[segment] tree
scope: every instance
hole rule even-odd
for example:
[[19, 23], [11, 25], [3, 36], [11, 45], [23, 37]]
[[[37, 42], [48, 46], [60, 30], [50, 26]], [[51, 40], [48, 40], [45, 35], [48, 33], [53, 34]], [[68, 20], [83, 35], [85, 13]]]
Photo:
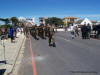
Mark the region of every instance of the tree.
[[7, 17], [5, 20], [4, 18], [5, 24], [6, 25], [7, 25], [11, 22], [10, 21]]
[[2, 18], [0, 18], [0, 21], [6, 21]]
[[16, 17], [12, 17], [11, 20], [13, 25], [16, 26], [18, 23], [18, 19]]
[[65, 25], [64, 24], [63, 20], [59, 18], [55, 17], [51, 17], [51, 18], [46, 19], [46, 24], [51, 23], [49, 24], [53, 24], [57, 27]]
[[4, 19], [5, 18], [0, 18], [0, 21], [2, 21], [6, 24], [4, 25], [8, 25], [10, 22], [10, 20], [8, 18]]

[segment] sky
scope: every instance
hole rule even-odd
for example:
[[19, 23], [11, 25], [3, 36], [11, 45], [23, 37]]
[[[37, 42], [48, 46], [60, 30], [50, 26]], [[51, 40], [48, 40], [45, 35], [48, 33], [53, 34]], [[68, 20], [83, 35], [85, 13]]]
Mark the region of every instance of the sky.
[[98, 19], [99, 21], [100, 15], [100, 4], [99, 6], [100, 0], [0, 0], [0, 17], [1, 17], [5, 18], [14, 16], [19, 17], [19, 16], [28, 17], [53, 17], [51, 16], [59, 17], [64, 18], [62, 17], [68, 16], [72, 16], [83, 17], [81, 18], [86, 17], [88, 17], [92, 19]]

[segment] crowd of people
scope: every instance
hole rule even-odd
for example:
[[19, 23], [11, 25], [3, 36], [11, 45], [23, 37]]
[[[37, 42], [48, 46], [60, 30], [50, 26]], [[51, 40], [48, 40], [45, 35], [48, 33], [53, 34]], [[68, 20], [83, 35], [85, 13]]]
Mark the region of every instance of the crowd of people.
[[45, 40], [48, 38], [49, 47], [50, 46], [56, 47], [54, 33], [55, 35], [54, 26], [51, 24], [49, 24], [45, 26], [42, 24], [40, 26], [34, 25], [36, 26], [28, 27], [24, 27], [24, 33], [26, 36], [27, 37], [28, 37], [29, 33], [35, 38], [33, 39], [39, 40], [39, 37]]
[[[30, 33], [34, 38], [35, 40], [39, 40], [39, 38], [41, 38], [45, 40], [48, 38], [48, 42], [49, 46], [51, 46], [56, 47], [55, 40], [55, 30], [54, 32], [55, 26], [54, 28], [53, 24], [50, 24], [46, 25], [42, 24], [39, 26], [35, 25], [31, 27], [23, 26], [25, 27], [15, 27], [17, 26], [13, 27], [12, 26], [9, 28], [4, 28], [0, 29], [0, 34], [1, 40], [10, 38], [11, 39], [11, 43], [13, 43], [15, 38], [17, 38], [17, 34], [18, 32], [23, 33], [24, 31], [24, 33], [27, 38]], [[72, 24], [70, 27], [70, 32], [72, 40], [73, 39], [76, 37], [82, 37], [82, 39], [90, 39], [91, 37], [91, 32], [94, 31], [95, 37], [95, 38], [99, 38], [100, 36], [100, 25], [95, 26], [94, 25], [92, 29], [91, 27], [88, 23], [88, 25], [85, 24], [79, 28], [78, 26]]]
[[[45, 40], [48, 38], [49, 47], [50, 46], [56, 47], [55, 40], [55, 30], [54, 32], [55, 26], [54, 28], [53, 24], [44, 25], [42, 23], [40, 26], [34, 25], [36, 26], [28, 27], [24, 27], [24, 33], [26, 36], [27, 38], [29, 33], [33, 36], [35, 40], [39, 40], [39, 38], [41, 38]], [[85, 23], [83, 26], [79, 27], [72, 24], [70, 27], [71, 38], [74, 39], [76, 37], [82, 37], [82, 39], [90, 39], [91, 37], [91, 32], [94, 31], [94, 26], [92, 29], [91, 27], [88, 23], [87, 26]], [[95, 36], [99, 38], [100, 34], [100, 28], [98, 28], [97, 30], [96, 28], [96, 32]]]
[[23, 28], [21, 27], [11, 26], [8, 28], [1, 28], [0, 31], [0, 39], [2, 40], [10, 38], [11, 39], [11, 43], [14, 43], [15, 38], [17, 38], [17, 33], [20, 32], [22, 33], [23, 32]]
[[[70, 27], [71, 38], [73, 39], [78, 36], [79, 38], [79, 36], [83, 38], [81, 39], [90, 39], [91, 37], [98, 38], [100, 37], [100, 25], [96, 25], [92, 27], [88, 24], [87, 25], [85, 24], [80, 27], [77, 26], [72, 24]], [[91, 33], [94, 32], [93, 34]]]

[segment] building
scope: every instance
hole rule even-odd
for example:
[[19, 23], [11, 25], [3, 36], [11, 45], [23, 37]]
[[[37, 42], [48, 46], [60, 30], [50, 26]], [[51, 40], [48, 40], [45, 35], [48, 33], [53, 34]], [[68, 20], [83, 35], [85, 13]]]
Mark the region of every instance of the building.
[[48, 17], [40, 17], [39, 19], [39, 23], [40, 25], [43, 24], [45, 25], [46, 23], [46, 19], [48, 19]]
[[84, 19], [80, 19], [75, 22], [76, 25], [80, 26], [84, 25], [88, 25], [88, 23], [91, 27], [91, 29], [93, 25], [97, 25], [98, 23], [98, 21], [88, 20], [90, 19], [86, 18]]
[[70, 17], [65, 17], [63, 20], [64, 24], [68, 27], [69, 27], [69, 25], [74, 23], [79, 19], [77, 17], [69, 16]]
[[24, 22], [25, 21], [29, 22], [33, 25], [35, 25], [35, 18], [30, 19], [32, 18], [26, 18], [21, 16], [21, 17], [18, 18], [20, 22]]
[[25, 20], [33, 25], [35, 25], [35, 18], [30, 19], [32, 18], [28, 18]]
[[84, 24], [89, 25], [87, 24], [92, 25], [92, 21], [91, 21], [87, 18], [85, 18], [81, 23], [81, 25], [86, 25]]
[[30, 27], [34, 25], [35, 25], [35, 18], [31, 18], [33, 19], [29, 18], [20, 17], [18, 18], [21, 23], [22, 21], [24, 25]]

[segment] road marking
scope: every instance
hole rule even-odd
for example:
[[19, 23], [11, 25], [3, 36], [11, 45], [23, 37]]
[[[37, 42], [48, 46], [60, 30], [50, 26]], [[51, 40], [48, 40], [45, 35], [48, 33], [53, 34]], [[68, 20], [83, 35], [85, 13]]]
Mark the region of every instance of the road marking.
[[32, 47], [32, 42], [30, 37], [29, 35], [30, 47], [30, 52], [32, 59], [32, 65], [33, 71], [33, 75], [37, 75], [36, 66], [35, 62], [34, 53]]

